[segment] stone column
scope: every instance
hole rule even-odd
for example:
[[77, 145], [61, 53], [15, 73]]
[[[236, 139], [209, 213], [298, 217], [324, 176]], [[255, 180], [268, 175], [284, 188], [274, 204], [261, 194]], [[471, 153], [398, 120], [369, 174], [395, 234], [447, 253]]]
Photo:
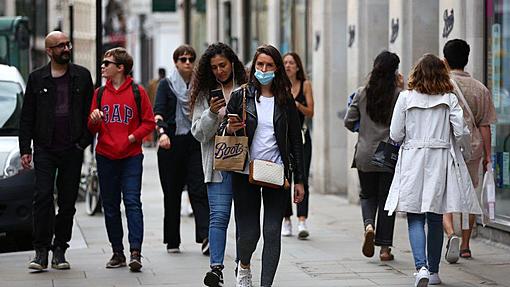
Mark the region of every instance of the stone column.
[[[389, 15], [388, 4], [388, 0], [348, 0], [347, 33], [348, 37], [347, 66], [348, 70], [347, 75], [347, 93], [344, 94], [345, 99], [353, 91], [360, 86], [365, 84], [368, 74], [371, 70], [375, 57], [383, 50], [388, 49], [388, 21]], [[359, 202], [359, 181], [356, 169], [349, 168], [347, 174], [347, 191], [349, 202]], [[354, 147], [357, 141], [357, 134], [348, 132], [347, 139], [347, 149], [346, 166], [350, 167], [354, 154]]]
[[443, 57], [442, 51], [445, 43], [449, 40], [457, 38], [464, 39], [470, 46], [471, 50], [468, 64], [465, 70], [471, 73], [473, 77], [483, 82], [484, 64], [484, 1], [470, 0], [439, 0], [439, 45], [439, 56]]
[[311, 48], [313, 52], [312, 80], [315, 106], [312, 131], [312, 150], [311, 185], [316, 192], [327, 193], [346, 193], [346, 133], [343, 127], [343, 118], [339, 118], [339, 111], [344, 109], [346, 101], [346, 80], [348, 74], [346, 68], [347, 60], [346, 55], [347, 45], [346, 38], [340, 35], [346, 35], [347, 6], [345, 1], [319, 0], [309, 2], [312, 7], [313, 18], [312, 29], [313, 44]]
[[390, 15], [389, 20], [389, 50], [399, 55], [401, 61], [399, 70], [403, 73], [406, 83], [413, 64], [425, 53], [432, 53], [441, 56], [437, 48], [439, 40], [437, 32], [439, 28], [438, 17], [439, 2], [436, 0], [427, 1], [413, 0], [390, 0], [389, 5], [389, 11]]

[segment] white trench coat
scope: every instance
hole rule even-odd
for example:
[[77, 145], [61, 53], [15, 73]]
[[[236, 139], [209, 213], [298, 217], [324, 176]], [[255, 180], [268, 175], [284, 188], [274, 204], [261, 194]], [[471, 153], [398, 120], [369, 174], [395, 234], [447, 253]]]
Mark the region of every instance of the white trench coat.
[[458, 143], [469, 142], [469, 130], [465, 124], [462, 110], [455, 95], [451, 93], [440, 95], [427, 95], [412, 90], [401, 92], [395, 106], [390, 128], [390, 138], [397, 142], [402, 142], [393, 180], [385, 206], [391, 216], [394, 212], [424, 213], [429, 212], [440, 214], [454, 212], [461, 212], [473, 214], [481, 214], [481, 209], [471, 180]]

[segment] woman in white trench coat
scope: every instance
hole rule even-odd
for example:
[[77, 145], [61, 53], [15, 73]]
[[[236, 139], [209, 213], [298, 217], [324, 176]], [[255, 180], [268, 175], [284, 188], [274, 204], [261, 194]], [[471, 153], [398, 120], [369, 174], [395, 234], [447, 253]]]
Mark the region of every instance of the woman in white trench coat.
[[[413, 68], [408, 83], [408, 90], [401, 93], [395, 106], [390, 127], [390, 139], [402, 143], [394, 177], [385, 207], [390, 212], [407, 212], [409, 238], [417, 271], [415, 285], [421, 287], [441, 283], [438, 275], [443, 239], [442, 214], [449, 212], [463, 212], [480, 215], [481, 212], [468, 171], [461, 153], [460, 145], [470, 134], [464, 123], [462, 110], [453, 91], [447, 68], [443, 61], [431, 54], [425, 54]], [[428, 236], [425, 235], [425, 221], [428, 226]]]

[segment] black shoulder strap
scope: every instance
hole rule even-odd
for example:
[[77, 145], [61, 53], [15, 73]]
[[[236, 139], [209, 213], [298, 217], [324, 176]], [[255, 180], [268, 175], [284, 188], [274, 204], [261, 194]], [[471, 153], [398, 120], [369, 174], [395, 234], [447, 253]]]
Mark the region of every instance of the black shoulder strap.
[[142, 122], [142, 116], [141, 101], [141, 97], [138, 85], [136, 83], [132, 82], [132, 90], [133, 92], [138, 114], [140, 123]]
[[102, 98], [102, 97], [104, 90], [104, 86], [101, 86], [99, 89], [97, 96], [97, 107], [101, 112], [102, 110], [101, 102]]

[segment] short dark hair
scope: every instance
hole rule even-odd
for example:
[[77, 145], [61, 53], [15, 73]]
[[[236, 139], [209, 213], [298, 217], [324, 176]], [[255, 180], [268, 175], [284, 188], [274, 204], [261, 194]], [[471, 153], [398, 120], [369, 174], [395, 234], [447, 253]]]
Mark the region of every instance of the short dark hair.
[[196, 59], [196, 53], [194, 49], [190, 45], [184, 44], [175, 49], [173, 55], [173, 60], [175, 64], [177, 62], [179, 57], [187, 54], [191, 56], [192, 56], [193, 59]]
[[132, 56], [128, 53], [126, 49], [121, 47], [117, 47], [109, 50], [105, 52], [104, 56], [107, 57], [112, 56], [115, 62], [119, 65], [124, 65], [124, 75], [130, 75], [133, 65], [133, 60]]
[[166, 75], [166, 69], [164, 68], [159, 68], [158, 71], [158, 75], [162, 78], [164, 78]]
[[448, 63], [449, 67], [452, 69], [463, 69], [467, 65], [470, 51], [470, 47], [468, 43], [461, 39], [454, 39], [448, 41], [445, 45], [443, 49], [443, 54]]

